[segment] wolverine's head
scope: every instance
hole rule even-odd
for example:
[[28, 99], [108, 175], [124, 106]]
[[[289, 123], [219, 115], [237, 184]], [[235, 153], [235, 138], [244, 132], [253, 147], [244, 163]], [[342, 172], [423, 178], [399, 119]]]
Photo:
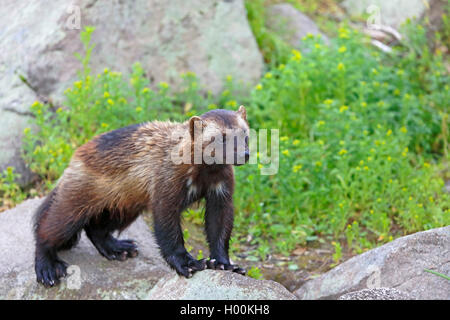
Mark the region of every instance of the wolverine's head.
[[246, 110], [244, 106], [240, 106], [237, 111], [218, 109], [210, 111], [199, 117], [194, 115], [189, 121], [189, 130], [195, 151], [202, 153], [202, 163], [209, 164], [224, 164], [241, 165], [247, 162], [250, 156], [249, 151], [249, 126], [246, 115]]

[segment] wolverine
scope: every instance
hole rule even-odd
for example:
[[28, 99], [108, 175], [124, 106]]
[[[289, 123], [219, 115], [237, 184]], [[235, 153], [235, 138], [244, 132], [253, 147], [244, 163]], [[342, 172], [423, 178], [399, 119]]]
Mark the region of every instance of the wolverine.
[[[233, 194], [235, 181], [233, 166], [246, 163], [249, 158], [249, 127], [245, 107], [241, 106], [237, 111], [221, 109], [212, 110], [200, 116], [194, 116], [182, 123], [155, 121], [133, 125], [98, 135], [75, 151], [70, 163], [52, 191], [47, 196], [36, 212], [34, 230], [36, 243], [35, 256], [35, 269], [37, 281], [48, 287], [58, 284], [60, 278], [65, 277], [68, 264], [57, 256], [58, 251], [69, 249], [77, 245], [82, 229], [98, 251], [105, 259], [122, 261], [138, 256], [138, 247], [134, 240], [115, 238], [113, 234], [122, 232], [144, 211], [152, 212], [155, 238], [164, 259], [178, 274], [189, 278], [196, 272], [207, 268], [228, 270], [245, 275], [245, 270], [230, 262], [228, 252], [234, 217]], [[195, 260], [185, 248], [181, 224], [181, 212], [201, 199], [205, 199], [205, 231], [210, 253], [209, 259]], [[237, 130], [243, 139], [228, 133]], [[207, 158], [204, 151], [208, 148], [212, 149]], [[216, 148], [209, 148], [214, 140]]]

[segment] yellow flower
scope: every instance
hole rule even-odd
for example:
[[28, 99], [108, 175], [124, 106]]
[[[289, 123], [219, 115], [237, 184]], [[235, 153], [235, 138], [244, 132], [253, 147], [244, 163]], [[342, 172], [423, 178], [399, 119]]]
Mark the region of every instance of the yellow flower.
[[370, 210], [370, 214], [373, 214], [374, 212], [374, 210]]
[[137, 111], [135, 112], [139, 112], [138, 113], [143, 111], [143, 108], [138, 106], [138, 108], [137, 106], [135, 110]]
[[293, 57], [291, 59], [295, 61], [300, 61], [302, 57], [301, 53], [299, 53], [301, 52], [295, 49], [292, 50]]
[[255, 88], [257, 89], [255, 90], [262, 90], [262, 88], [263, 88], [261, 84], [257, 84]]
[[403, 75], [404, 74], [404, 70], [400, 69], [397, 71], [397, 75]]
[[344, 39], [349, 39], [349, 30], [345, 28], [341, 27], [340, 29], [339, 27], [339, 38]]
[[339, 110], [341, 113], [347, 110], [348, 110], [348, 106], [347, 106], [343, 105], [345, 106], [341, 106]]
[[424, 167], [429, 168], [430, 166], [430, 164], [426, 162], [424, 163]]
[[342, 149], [339, 151], [339, 155], [344, 155], [348, 152], [347, 151], [346, 149]]
[[429, 199], [430, 202], [434, 202], [434, 200], [432, 196], [430, 196]]
[[420, 208], [424, 207], [423, 206], [423, 205], [424, 204], [420, 203], [416, 205]]
[[369, 167], [368, 166], [364, 166], [364, 170], [368, 171], [369, 169]]
[[329, 105], [330, 105], [334, 102], [333, 101], [332, 99], [326, 99], [324, 102], [324, 104]]
[[367, 103], [366, 102], [362, 102], [361, 105], [363, 108], [367, 107]]
[[278, 68], [279, 70], [283, 70], [285, 68], [285, 64], [280, 64]]
[[262, 164], [258, 164], [258, 168], [261, 169], [263, 168], [263, 165]]
[[320, 139], [319, 138], [318, 142], [320, 145], [324, 145], [324, 141]]
[[142, 92], [143, 93], [148, 93], [150, 91], [149, 88], [148, 89], [147, 87], [143, 89]]
[[392, 159], [391, 156], [388, 156], [387, 159], [389, 161], [393, 160]]
[[317, 161], [315, 164], [316, 166], [321, 167], [322, 166], [322, 162], [321, 161]]
[[34, 101], [32, 105], [30, 106], [32, 107], [36, 107], [41, 105], [39, 101]]
[[231, 75], [227, 75], [226, 78], [226, 80], [230, 82], [231, 80], [232, 82], [232, 76]]
[[236, 107], [237, 103], [235, 100], [231, 100], [226, 103], [227, 106]]
[[295, 139], [292, 144], [294, 145], [298, 145], [300, 142], [300, 140], [296, 139]]
[[108, 99], [107, 102], [109, 105], [114, 105], [114, 101], [112, 99]]
[[103, 98], [107, 98], [111, 96], [110, 95], [108, 91], [105, 91], [103, 95], [105, 97]]
[[104, 74], [107, 74], [109, 72], [108, 68], [104, 68], [104, 72], [103, 70]]
[[378, 75], [378, 73], [377, 69], [373, 68], [372, 69], [372, 73], [376, 75], [377, 73]]
[[103, 123], [100, 125], [104, 128], [107, 128], [109, 125], [105, 123]]
[[386, 134], [388, 136], [390, 136], [392, 134], [392, 130], [390, 129], [389, 129]]
[[408, 130], [407, 129], [404, 125], [403, 127], [401, 127], [400, 131], [403, 133], [407, 133]]
[[63, 110], [60, 106], [56, 111], [57, 113], [61, 113]]
[[271, 76], [273, 76], [271, 72], [269, 72], [265, 74], [265, 78], [269, 79], [273, 77]]
[[300, 165], [295, 165], [293, 168], [293, 172], [295, 173], [299, 171], [302, 167], [302, 165], [298, 164]]
[[344, 70], [345, 66], [342, 62], [340, 62], [337, 67], [337, 70], [341, 71]]
[[76, 81], [75, 83], [74, 81], [74, 86], [78, 88], [79, 90], [82, 86], [82, 82], [80, 81]]
[[287, 141], [288, 139], [288, 137], [287, 136], [283, 136], [279, 139], [282, 141]]
[[318, 126], [322, 126], [325, 125], [325, 121], [321, 120], [319, 121], [318, 122]]
[[28, 127], [23, 130], [24, 134], [28, 134], [30, 132], [30, 128]]
[[161, 88], [166, 89], [169, 87], [168, 83], [163, 81], [164, 82], [160, 82], [160, 84], [159, 84]]
[[400, 90], [397, 88], [396, 88], [393, 93], [395, 94], [393, 95], [399, 96], [400, 94]]
[[362, 166], [364, 164], [364, 160], [360, 160], [359, 164]]
[[347, 48], [345, 46], [341, 46], [338, 50], [339, 53], [343, 53], [346, 52]]
[[285, 149], [287, 150], [283, 150], [282, 153], [284, 155], [289, 156], [290, 155], [289, 150]]
[[412, 201], [413, 199], [411, 195], [409, 198], [409, 201]]
[[367, 161], [369, 162], [372, 161], [372, 157], [368, 156], [370, 157], [367, 157]]

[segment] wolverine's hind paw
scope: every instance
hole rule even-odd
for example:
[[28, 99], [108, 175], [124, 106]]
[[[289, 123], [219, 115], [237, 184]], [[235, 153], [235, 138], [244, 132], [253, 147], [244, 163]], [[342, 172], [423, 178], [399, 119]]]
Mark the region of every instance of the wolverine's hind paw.
[[138, 254], [138, 248], [136, 244], [133, 240], [119, 240], [111, 237], [106, 240], [96, 242], [96, 246], [99, 252], [105, 257], [109, 260], [116, 260], [123, 261], [129, 258], [135, 258]]
[[59, 279], [65, 277], [67, 274], [67, 269], [68, 265], [64, 261], [57, 259], [58, 260], [50, 261], [48, 260], [36, 262], [35, 270], [36, 272], [37, 281], [42, 284], [46, 287], [51, 287], [59, 283]]

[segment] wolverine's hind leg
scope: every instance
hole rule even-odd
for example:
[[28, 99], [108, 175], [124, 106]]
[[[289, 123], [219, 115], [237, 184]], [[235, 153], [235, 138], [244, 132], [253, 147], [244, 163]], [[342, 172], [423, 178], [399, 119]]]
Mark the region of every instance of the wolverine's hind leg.
[[129, 224], [137, 218], [138, 214], [137, 212], [135, 215], [129, 214], [125, 220], [119, 218], [120, 217], [110, 213], [108, 210], [104, 210], [100, 215], [91, 219], [84, 228], [88, 237], [97, 249], [99, 253], [109, 260], [118, 260], [123, 261], [130, 257], [133, 258], [138, 255], [138, 248], [135, 241], [129, 239], [123, 240], [119, 240], [112, 236], [112, 232], [126, 228]]
[[66, 212], [60, 211], [54, 201], [55, 190], [46, 198], [38, 210], [35, 219], [35, 236], [36, 240], [35, 261], [35, 269], [37, 281], [48, 287], [52, 286], [58, 283], [60, 278], [66, 276], [67, 263], [59, 259], [57, 255], [57, 251], [64, 248], [66, 249], [75, 244], [79, 233], [82, 228], [84, 222], [81, 220], [73, 220], [73, 216]]

